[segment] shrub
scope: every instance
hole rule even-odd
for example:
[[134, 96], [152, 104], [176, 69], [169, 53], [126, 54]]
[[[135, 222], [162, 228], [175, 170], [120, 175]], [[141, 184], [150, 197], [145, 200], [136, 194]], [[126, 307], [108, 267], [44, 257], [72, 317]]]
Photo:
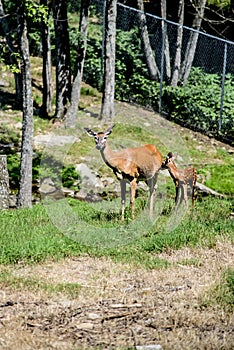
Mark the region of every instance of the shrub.
[[233, 121], [234, 107], [234, 77], [227, 75], [225, 85], [225, 92], [223, 108], [222, 126], [219, 131], [220, 115], [221, 87], [221, 77], [217, 74], [206, 74], [199, 68], [192, 68], [188, 81], [185, 87], [174, 87], [168, 86], [163, 89], [163, 107], [173, 120], [193, 129], [201, 131], [210, 135], [218, 136], [232, 140], [234, 140], [234, 125]]

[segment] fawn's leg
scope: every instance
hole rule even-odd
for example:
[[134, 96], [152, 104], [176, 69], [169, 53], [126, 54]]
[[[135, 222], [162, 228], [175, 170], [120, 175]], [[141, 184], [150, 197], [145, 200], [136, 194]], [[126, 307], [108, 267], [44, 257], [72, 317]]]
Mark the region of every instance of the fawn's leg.
[[188, 211], [189, 206], [188, 201], [188, 188], [187, 184], [183, 184], [183, 193], [186, 206], [186, 207]]
[[179, 185], [177, 184], [175, 184], [176, 190], [175, 202], [177, 205], [179, 198]]

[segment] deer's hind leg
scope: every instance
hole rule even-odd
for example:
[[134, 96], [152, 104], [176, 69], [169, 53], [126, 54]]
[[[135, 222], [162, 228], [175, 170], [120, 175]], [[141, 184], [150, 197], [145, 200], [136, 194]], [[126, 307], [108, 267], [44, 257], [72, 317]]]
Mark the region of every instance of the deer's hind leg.
[[125, 206], [126, 200], [126, 182], [125, 180], [121, 180], [120, 182], [121, 188], [121, 220], [124, 221]]
[[153, 216], [154, 203], [156, 190], [157, 179], [158, 177], [158, 173], [156, 173], [153, 178], [152, 178], [148, 180], [148, 184], [150, 191], [149, 203], [150, 211], [150, 218], [154, 217]]
[[133, 220], [135, 217], [135, 198], [137, 185], [137, 181], [135, 177], [130, 183], [131, 187], [130, 201], [131, 205], [132, 217]]

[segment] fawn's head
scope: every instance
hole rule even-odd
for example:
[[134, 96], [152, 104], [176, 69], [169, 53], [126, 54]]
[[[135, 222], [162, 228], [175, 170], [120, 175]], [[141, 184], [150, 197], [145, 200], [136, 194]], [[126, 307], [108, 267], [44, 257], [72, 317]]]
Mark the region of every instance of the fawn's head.
[[169, 152], [166, 158], [162, 163], [162, 164], [161, 168], [163, 169], [167, 169], [171, 167], [171, 166], [175, 166], [174, 159], [175, 161], [176, 156], [173, 156], [172, 152]]
[[84, 128], [89, 137], [94, 137], [94, 139], [96, 144], [96, 148], [101, 151], [105, 149], [106, 143], [108, 137], [111, 133], [114, 126], [113, 124], [113, 126], [108, 128], [105, 132], [98, 132], [98, 133], [94, 131], [93, 130], [88, 128]]

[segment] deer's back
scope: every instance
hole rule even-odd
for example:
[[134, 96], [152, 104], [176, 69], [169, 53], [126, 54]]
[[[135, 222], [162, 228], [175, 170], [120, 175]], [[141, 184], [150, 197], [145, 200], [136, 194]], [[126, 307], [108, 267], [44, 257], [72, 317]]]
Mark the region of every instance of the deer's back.
[[114, 156], [116, 164], [119, 170], [127, 174], [128, 172], [132, 176], [137, 176], [135, 177], [141, 176], [147, 178], [153, 177], [155, 173], [159, 171], [162, 163], [162, 157], [160, 151], [154, 145], [149, 144], [134, 148], [130, 148], [124, 149], [118, 152], [115, 152]]

